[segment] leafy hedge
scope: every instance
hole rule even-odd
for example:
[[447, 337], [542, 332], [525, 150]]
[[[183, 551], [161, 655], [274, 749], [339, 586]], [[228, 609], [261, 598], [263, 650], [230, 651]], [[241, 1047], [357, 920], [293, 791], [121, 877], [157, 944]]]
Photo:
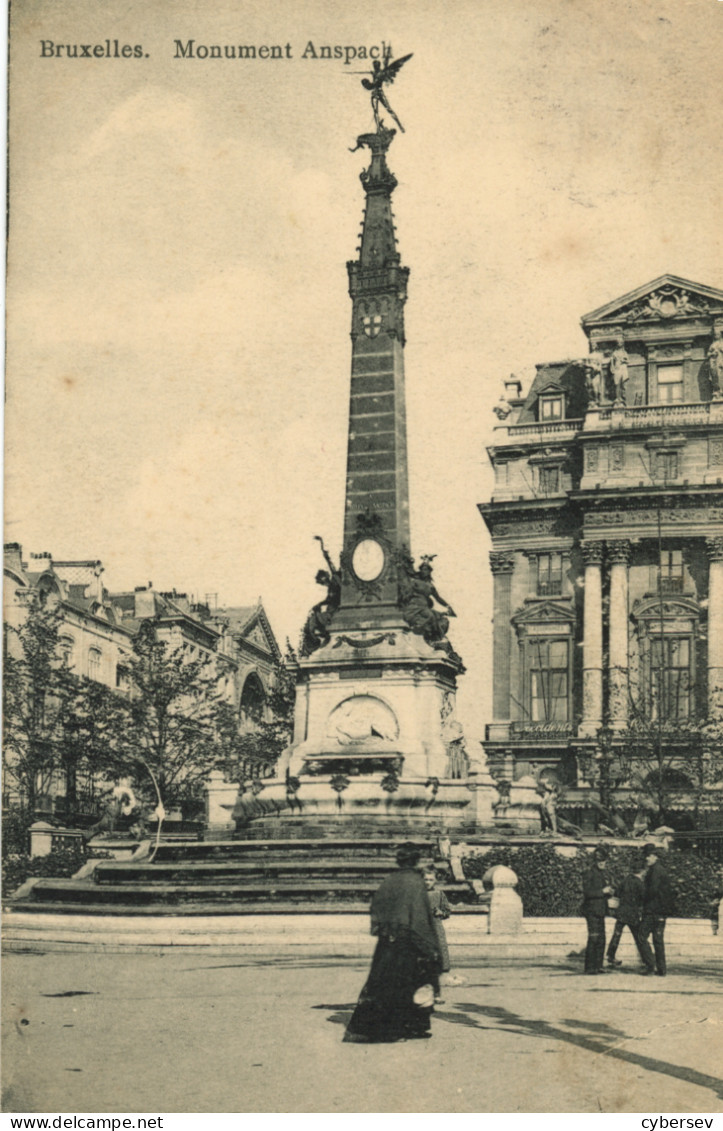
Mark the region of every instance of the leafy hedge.
[[30, 826], [35, 818], [26, 811], [12, 808], [7, 810], [3, 810], [2, 817], [2, 851], [3, 859], [9, 855], [16, 854], [28, 854], [30, 845]]
[[[579, 916], [582, 900], [582, 876], [592, 861], [589, 852], [579, 848], [573, 857], [559, 855], [551, 844], [533, 846], [495, 847], [483, 855], [463, 858], [462, 864], [466, 879], [480, 879], [488, 869], [497, 864], [507, 865], [515, 871], [518, 877], [517, 891], [522, 900], [525, 916]], [[661, 861], [670, 876], [674, 903], [674, 916], [683, 918], [709, 918], [719, 879], [720, 866], [693, 853], [673, 850], [664, 854]], [[643, 862], [640, 849], [630, 846], [609, 846], [610, 856], [606, 864], [605, 875], [612, 887], [617, 888], [625, 875], [634, 870], [639, 870]]]
[[72, 847], [52, 850], [48, 855], [40, 857], [31, 857], [26, 853], [8, 853], [2, 861], [2, 880], [4, 897], [8, 897], [29, 878], [39, 877], [48, 878], [66, 878], [75, 874], [89, 858], [84, 844], [76, 842]]

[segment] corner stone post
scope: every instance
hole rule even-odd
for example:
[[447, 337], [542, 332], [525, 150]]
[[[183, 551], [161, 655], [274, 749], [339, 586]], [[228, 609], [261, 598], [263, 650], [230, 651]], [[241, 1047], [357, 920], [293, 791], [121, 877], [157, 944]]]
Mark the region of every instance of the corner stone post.
[[53, 834], [55, 831], [52, 825], [43, 821], [36, 821], [30, 827], [30, 857], [41, 857], [49, 855], [52, 849]]
[[522, 900], [514, 890], [518, 880], [516, 873], [506, 865], [495, 865], [483, 875], [483, 883], [492, 883], [493, 889], [490, 905], [488, 923], [488, 933], [507, 935], [520, 933], [522, 928], [523, 910]]

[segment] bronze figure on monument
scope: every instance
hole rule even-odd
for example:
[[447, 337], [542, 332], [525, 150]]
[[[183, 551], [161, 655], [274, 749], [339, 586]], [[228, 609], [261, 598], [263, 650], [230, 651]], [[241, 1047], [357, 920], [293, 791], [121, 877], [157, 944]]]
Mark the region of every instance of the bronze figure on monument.
[[340, 570], [333, 563], [321, 537], [317, 535], [315, 538], [319, 543], [329, 570], [318, 570], [315, 578], [316, 583], [327, 587], [326, 596], [312, 607], [305, 623], [302, 637], [301, 656], [307, 656], [330, 641], [329, 629], [334, 615], [340, 606], [342, 576]]
[[[399, 587], [400, 603], [405, 619], [413, 631], [423, 637], [432, 647], [441, 649], [451, 654], [452, 650], [451, 645], [446, 638], [449, 627], [449, 618], [457, 616], [450, 604], [439, 595], [432, 579], [432, 562], [434, 555], [423, 555], [419, 569], [414, 568], [413, 558], [406, 552], [401, 557], [402, 570]], [[439, 612], [434, 606], [435, 602], [446, 609], [446, 613]]]

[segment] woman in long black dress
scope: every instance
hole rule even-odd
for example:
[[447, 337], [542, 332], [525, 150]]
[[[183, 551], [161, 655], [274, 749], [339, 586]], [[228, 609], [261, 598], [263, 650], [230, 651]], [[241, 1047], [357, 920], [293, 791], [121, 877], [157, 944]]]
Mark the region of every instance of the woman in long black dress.
[[345, 1034], [344, 1041], [362, 1043], [389, 1042], [431, 1036], [430, 1021], [434, 1000], [433, 984], [439, 969], [438, 946], [433, 917], [423, 877], [416, 868], [420, 855], [418, 846], [408, 843], [399, 848], [396, 855], [398, 870], [384, 880], [371, 901], [371, 933], [378, 937], [369, 975]]

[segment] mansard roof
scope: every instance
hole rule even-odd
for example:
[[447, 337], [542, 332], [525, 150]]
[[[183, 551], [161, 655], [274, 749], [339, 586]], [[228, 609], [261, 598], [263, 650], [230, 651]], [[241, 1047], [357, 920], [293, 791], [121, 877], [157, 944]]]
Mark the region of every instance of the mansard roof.
[[539, 365], [534, 379], [517, 422], [518, 424], [533, 423], [536, 419], [536, 404], [541, 394], [546, 393], [564, 392], [566, 399], [566, 418], [571, 419], [583, 417], [587, 406], [587, 397], [585, 391], [584, 369], [581, 361], [566, 360]]
[[585, 331], [601, 323], [629, 324], [701, 317], [705, 318], [723, 314], [723, 290], [670, 274], [665, 274], [601, 306], [582, 317], [581, 324]]

